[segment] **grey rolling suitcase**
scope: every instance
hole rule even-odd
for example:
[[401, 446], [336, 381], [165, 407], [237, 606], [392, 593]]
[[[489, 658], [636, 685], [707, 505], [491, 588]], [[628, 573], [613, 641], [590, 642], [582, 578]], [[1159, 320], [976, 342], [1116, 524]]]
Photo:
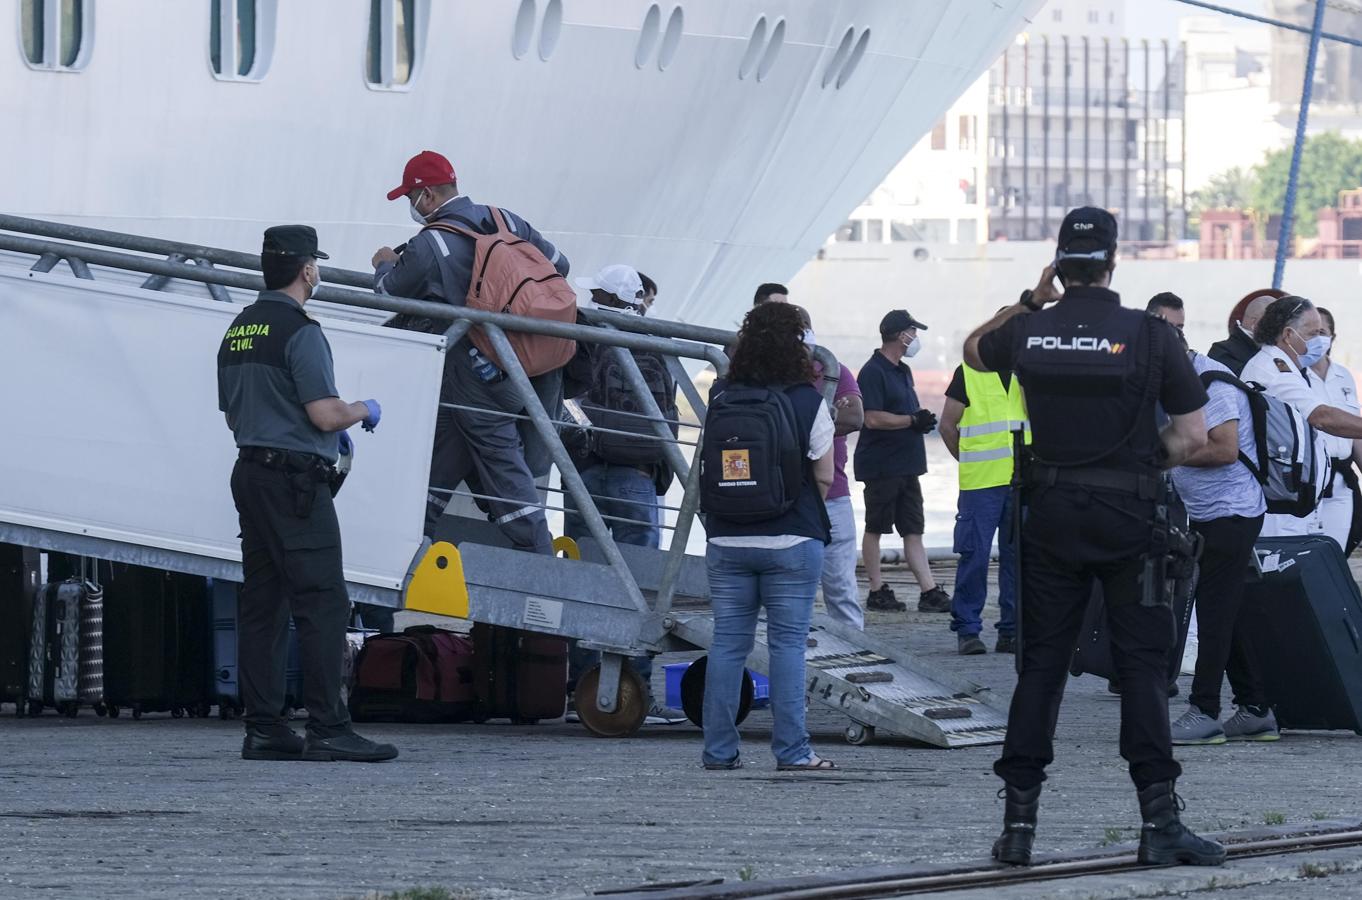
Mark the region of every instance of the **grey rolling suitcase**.
[[34, 599], [29, 656], [28, 685], [29, 715], [38, 715], [46, 707], [53, 707], [63, 714], [74, 717], [80, 706], [80, 627], [85, 590], [84, 583], [77, 578], [61, 582], [44, 584]]

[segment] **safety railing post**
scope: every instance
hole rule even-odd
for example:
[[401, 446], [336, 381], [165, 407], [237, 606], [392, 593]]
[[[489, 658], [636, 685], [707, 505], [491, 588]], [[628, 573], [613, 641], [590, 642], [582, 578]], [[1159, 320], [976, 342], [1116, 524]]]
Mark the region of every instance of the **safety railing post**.
[[664, 415], [658, 406], [632, 353], [617, 347], [607, 347], [605, 351], [615, 355], [619, 361], [628, 380], [630, 388], [640, 399], [644, 407], [644, 413], [650, 418], [653, 430], [660, 439], [667, 462], [683, 481], [690, 468], [678, 446], [674, 443], [675, 439]]
[[[212, 299], [219, 302], [231, 302], [231, 297], [223, 286], [212, 281], [206, 281], [205, 284], [209, 294]], [[193, 260], [195, 265], [206, 269], [213, 269], [214, 265], [211, 261], [203, 257], [198, 257]]]
[[696, 443], [693, 460], [684, 479], [683, 495], [662, 575], [661, 586], [657, 596], [656, 608], [659, 615], [666, 616], [673, 606], [676, 593], [676, 587], [684, 561], [692, 527], [699, 508], [699, 493], [701, 469], [701, 455], [703, 443], [703, 423], [700, 438]]
[[58, 254], [51, 252], [43, 252], [35, 263], [30, 268], [30, 272], [45, 273], [52, 271], [61, 260], [61, 258]]
[[667, 356], [665, 362], [670, 372], [698, 418], [702, 421], [707, 411], [707, 406], [683, 365], [677, 357]]
[[554, 462], [559, 469], [563, 485], [577, 505], [577, 514], [582, 516], [592, 537], [600, 544], [608, 562], [618, 575], [628, 597], [639, 611], [646, 613], [651, 611], [632, 574], [612, 538], [554, 425], [550, 419], [504, 332], [496, 325], [484, 325], [484, 332], [492, 343], [503, 369], [511, 380], [541, 438], [548, 446]]

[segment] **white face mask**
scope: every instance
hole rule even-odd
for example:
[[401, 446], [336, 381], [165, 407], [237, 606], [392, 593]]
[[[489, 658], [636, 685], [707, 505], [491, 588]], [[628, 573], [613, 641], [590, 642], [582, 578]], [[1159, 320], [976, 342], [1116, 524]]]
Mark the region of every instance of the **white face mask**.
[[309, 297], [315, 296], [322, 284], [319, 267], [314, 267], [316, 282], [308, 282], [309, 286]]
[[816, 337], [814, 331], [810, 329], [806, 329], [803, 333], [802, 338], [804, 344], [809, 347], [812, 348], [816, 346]]
[[[410, 215], [413, 221], [419, 225], [423, 225], [427, 224], [427, 217], [419, 212], [417, 208], [417, 202], [415, 198], [410, 201]], [[416, 195], [419, 198], [421, 194]]]
[[915, 357], [921, 351], [921, 342], [919, 337], [915, 336], [906, 345], [904, 355], [909, 358]]

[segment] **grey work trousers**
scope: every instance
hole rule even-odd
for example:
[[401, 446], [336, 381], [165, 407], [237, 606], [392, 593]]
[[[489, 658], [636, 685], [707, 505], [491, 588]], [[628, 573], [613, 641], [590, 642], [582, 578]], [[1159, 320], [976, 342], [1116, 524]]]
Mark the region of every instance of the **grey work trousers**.
[[[466, 481], [472, 492], [496, 498], [477, 501], [516, 549], [552, 555], [552, 541], [516, 420], [498, 413], [520, 413], [524, 407], [509, 379], [491, 384], [480, 380], [456, 348], [446, 368], [441, 400], [472, 408], [440, 409], [432, 451], [431, 486], [450, 492]], [[430, 536], [451, 495], [432, 491], [428, 498], [425, 531]], [[561, 392], [561, 375], [557, 380]]]

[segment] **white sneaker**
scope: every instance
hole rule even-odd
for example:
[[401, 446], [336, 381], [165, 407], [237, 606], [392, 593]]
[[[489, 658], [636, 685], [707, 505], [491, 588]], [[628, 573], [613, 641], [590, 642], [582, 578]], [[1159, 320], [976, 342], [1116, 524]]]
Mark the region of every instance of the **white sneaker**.
[[1197, 640], [1189, 637], [1184, 647], [1180, 669], [1182, 675], [1194, 675], [1198, 653], [1199, 644]]

